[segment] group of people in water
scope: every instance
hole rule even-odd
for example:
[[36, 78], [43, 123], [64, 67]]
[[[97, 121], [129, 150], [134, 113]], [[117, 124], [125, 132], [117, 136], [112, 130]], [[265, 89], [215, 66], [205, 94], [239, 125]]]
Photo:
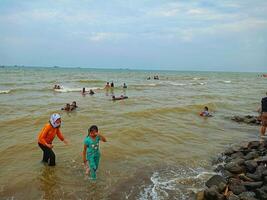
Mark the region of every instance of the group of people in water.
[[60, 109], [66, 111], [72, 111], [76, 109], [77, 107], [78, 109], [77, 103], [76, 105], [76, 101], [73, 101], [71, 104], [67, 103], [64, 108]]
[[[61, 116], [57, 113], [53, 113], [50, 118], [49, 123], [45, 124], [45, 125], [41, 131], [38, 136], [38, 145], [43, 152], [42, 162], [47, 164], [49, 166], [56, 166], [56, 156], [53, 150], [53, 145], [52, 143], [56, 135], [62, 141], [67, 145], [69, 143], [62, 134], [60, 130], [61, 122]], [[83, 154], [82, 157], [86, 171], [86, 175], [90, 172], [90, 178], [94, 181], [96, 178], [96, 172], [98, 168], [100, 159], [100, 155], [99, 144], [100, 141], [107, 142], [106, 138], [101, 134], [100, 134], [96, 125], [92, 125], [88, 130], [88, 134], [84, 140]]]
[[[159, 76], [158, 75], [154, 75], [153, 78], [155, 80], [159, 80]], [[147, 79], [147, 80], [151, 80], [151, 79], [150, 75]]]

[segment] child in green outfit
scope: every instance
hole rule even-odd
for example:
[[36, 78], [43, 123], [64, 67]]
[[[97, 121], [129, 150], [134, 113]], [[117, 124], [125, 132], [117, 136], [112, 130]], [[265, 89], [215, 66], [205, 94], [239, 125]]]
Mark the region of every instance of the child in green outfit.
[[90, 166], [90, 176], [94, 181], [96, 178], [96, 171], [98, 168], [100, 158], [99, 143], [100, 140], [104, 142], [106, 142], [107, 141], [105, 137], [101, 135], [98, 131], [98, 128], [95, 124], [88, 129], [88, 137], [87, 135], [84, 141], [83, 158], [84, 163], [86, 167], [86, 171], [88, 174], [89, 170], [89, 168]]

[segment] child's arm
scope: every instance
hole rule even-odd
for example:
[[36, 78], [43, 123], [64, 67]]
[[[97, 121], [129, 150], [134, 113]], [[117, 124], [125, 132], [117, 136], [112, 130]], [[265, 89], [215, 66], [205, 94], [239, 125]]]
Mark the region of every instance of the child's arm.
[[106, 142], [107, 142], [106, 138], [101, 134], [98, 132], [97, 134], [100, 138], [101, 141]]
[[85, 165], [87, 161], [86, 159], [86, 155], [87, 147], [88, 146], [84, 145], [83, 154], [83, 161]]

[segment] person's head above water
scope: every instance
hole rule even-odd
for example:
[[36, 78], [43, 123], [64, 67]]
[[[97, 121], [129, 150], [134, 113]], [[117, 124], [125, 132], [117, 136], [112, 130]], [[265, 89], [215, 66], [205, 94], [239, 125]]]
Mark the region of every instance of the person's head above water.
[[92, 136], [90, 137], [95, 137], [97, 132], [98, 132], [98, 127], [96, 125], [92, 125], [88, 130], [88, 135]]
[[84, 89], [83, 87], [82, 92], [85, 93], [85, 88]]
[[208, 111], [208, 107], [206, 105], [204, 108], [205, 111]]
[[61, 123], [61, 118], [59, 114], [57, 113], [53, 113], [55, 114], [52, 114], [49, 121], [50, 123], [53, 127], [54, 128], [60, 127]]
[[76, 106], [76, 101], [73, 101], [72, 104], [72, 106]]

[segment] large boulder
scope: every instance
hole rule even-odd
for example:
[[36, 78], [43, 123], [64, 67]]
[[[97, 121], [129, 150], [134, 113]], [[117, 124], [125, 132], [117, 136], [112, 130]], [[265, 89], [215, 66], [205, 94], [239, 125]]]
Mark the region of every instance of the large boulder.
[[225, 178], [219, 175], [215, 175], [213, 176], [206, 182], [206, 186], [209, 188], [213, 186], [217, 186], [217, 189], [221, 183], [226, 184], [227, 182]]

